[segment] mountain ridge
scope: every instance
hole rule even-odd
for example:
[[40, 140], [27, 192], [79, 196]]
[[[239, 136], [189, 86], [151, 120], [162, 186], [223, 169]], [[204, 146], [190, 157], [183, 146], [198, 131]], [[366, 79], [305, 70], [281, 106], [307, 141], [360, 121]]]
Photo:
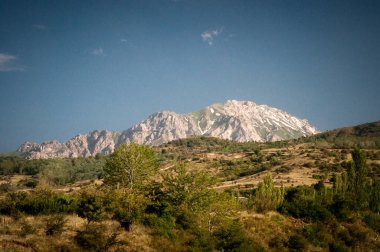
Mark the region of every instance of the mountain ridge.
[[209, 136], [232, 140], [239, 142], [255, 141], [260, 142], [267, 142], [291, 139], [315, 134], [319, 131], [305, 119], [299, 119], [282, 110], [265, 105], [259, 105], [251, 101], [228, 100], [223, 103], [216, 103], [191, 113], [185, 114], [178, 114], [172, 111], [164, 111], [153, 113], [144, 120], [126, 130], [118, 132], [103, 130], [97, 130], [84, 134], [79, 134], [64, 143], [56, 141], [49, 141], [39, 144], [32, 142], [26, 142], [17, 149], [25, 159], [80, 157], [94, 156], [98, 154], [110, 154], [119, 144], [134, 142], [141, 144], [158, 145], [175, 140], [192, 136]]

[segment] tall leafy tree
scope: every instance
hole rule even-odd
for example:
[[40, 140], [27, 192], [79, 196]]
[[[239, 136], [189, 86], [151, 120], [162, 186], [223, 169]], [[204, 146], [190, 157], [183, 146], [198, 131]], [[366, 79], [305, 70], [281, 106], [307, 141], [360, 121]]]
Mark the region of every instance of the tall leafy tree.
[[372, 211], [379, 213], [380, 211], [380, 180], [376, 180], [372, 185], [371, 189], [370, 202], [370, 207]]
[[366, 162], [366, 156], [365, 152], [359, 149], [355, 149], [351, 154], [353, 160], [350, 167], [348, 171], [348, 187], [350, 200], [352, 200], [356, 208], [360, 209], [368, 207], [369, 199], [369, 182], [367, 177], [368, 173]]
[[255, 197], [254, 201], [255, 207], [257, 211], [261, 212], [269, 210], [274, 210], [283, 202], [284, 198], [284, 192], [285, 192], [283, 187], [279, 188], [275, 188], [274, 182], [270, 173], [265, 177], [264, 176], [263, 182], [260, 182], [257, 189], [255, 193]]
[[124, 144], [119, 146], [110, 157], [107, 161], [104, 170], [106, 174], [105, 177], [105, 183], [118, 187], [127, 187], [131, 189], [142, 186], [158, 169], [158, 167], [155, 152], [152, 148], [146, 145], [141, 145], [134, 143], [129, 144]]

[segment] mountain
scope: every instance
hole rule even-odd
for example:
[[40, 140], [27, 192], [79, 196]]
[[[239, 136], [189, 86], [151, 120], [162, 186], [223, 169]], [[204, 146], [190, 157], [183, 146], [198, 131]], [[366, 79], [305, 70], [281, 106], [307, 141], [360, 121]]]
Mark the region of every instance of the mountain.
[[174, 112], [166, 111], [155, 113], [151, 115], [145, 120], [126, 130], [121, 132], [100, 131], [96, 130], [85, 135], [78, 135], [65, 143], [61, 143], [57, 141], [51, 141], [40, 144], [29, 142], [22, 144], [18, 150], [26, 159], [48, 158], [83, 157], [94, 156], [99, 153], [106, 154], [112, 153], [115, 147], [123, 143], [136, 142], [142, 144], [159, 145], [173, 140], [195, 136], [210, 136], [242, 142], [249, 141], [265, 142], [268, 141], [278, 141], [312, 135], [319, 132], [314, 127], [309, 124], [307, 120], [301, 120], [281, 110], [265, 105], [259, 105], [250, 101], [245, 101], [227, 100], [226, 102], [211, 105], [198, 111], [187, 114], [178, 114]]

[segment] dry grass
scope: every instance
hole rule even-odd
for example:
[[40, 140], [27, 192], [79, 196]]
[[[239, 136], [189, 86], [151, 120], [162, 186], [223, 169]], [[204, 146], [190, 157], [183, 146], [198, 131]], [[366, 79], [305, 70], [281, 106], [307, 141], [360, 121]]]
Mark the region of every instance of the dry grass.
[[[240, 213], [240, 218], [246, 231], [251, 239], [255, 241], [261, 246], [265, 248], [265, 251], [281, 251], [286, 249], [281, 247], [287, 240], [290, 235], [298, 230], [300, 230], [304, 227], [304, 223], [302, 221], [289, 217], [284, 216], [276, 212], [269, 212], [262, 214], [251, 212], [245, 212]], [[273, 244], [275, 240], [277, 247], [270, 247], [269, 244]]]

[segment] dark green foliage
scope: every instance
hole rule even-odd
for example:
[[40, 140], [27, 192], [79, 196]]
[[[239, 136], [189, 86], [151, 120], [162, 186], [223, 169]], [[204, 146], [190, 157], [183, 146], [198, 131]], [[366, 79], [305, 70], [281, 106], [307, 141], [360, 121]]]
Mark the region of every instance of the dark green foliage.
[[172, 216], [167, 212], [165, 213], [164, 213], [159, 216], [158, 215], [153, 213], [147, 214], [144, 215], [143, 224], [144, 224], [151, 227], [156, 235], [158, 235], [173, 239], [175, 238], [174, 232], [175, 222], [175, 218]]
[[380, 180], [376, 180], [372, 185], [371, 187], [371, 191], [369, 204], [370, 208], [373, 212], [379, 213], [380, 211]]
[[123, 228], [129, 231], [134, 223], [139, 220], [140, 220], [145, 208], [147, 203], [147, 199], [142, 195], [131, 190], [121, 189], [117, 189], [115, 190], [111, 190], [106, 196], [106, 205], [108, 205], [108, 211], [113, 213], [113, 219], [117, 220]]
[[369, 213], [365, 215], [364, 220], [367, 225], [372, 229], [377, 232], [380, 233], [380, 216], [379, 214]]
[[96, 223], [89, 223], [84, 230], [78, 230], [74, 238], [77, 245], [84, 249], [91, 251], [109, 251], [110, 248], [116, 245], [121, 244], [118, 240], [119, 230], [111, 230], [106, 226], [102, 224]]
[[226, 225], [215, 231], [213, 235], [216, 240], [216, 248], [220, 251], [254, 251], [252, 242], [248, 238], [239, 221], [235, 220], [230, 225]]
[[93, 192], [89, 191], [83, 191], [80, 196], [78, 203], [77, 213], [79, 217], [86, 218], [89, 222], [102, 220], [105, 215], [105, 207], [103, 203], [103, 198], [102, 198]]
[[298, 201], [290, 202], [286, 202], [281, 206], [280, 211], [286, 214], [288, 214], [294, 217], [298, 218], [302, 218], [309, 221], [328, 221], [331, 217], [332, 219], [332, 215], [327, 208], [326, 208], [320, 204], [312, 200], [296, 200]]
[[333, 242], [329, 243], [329, 251], [332, 252], [347, 252], [351, 250], [344, 245], [344, 244], [337, 242], [331, 241]]
[[45, 231], [46, 235], [50, 236], [55, 235], [59, 235], [63, 232], [66, 221], [64, 215], [53, 215], [53, 216], [48, 218], [46, 224], [46, 229]]
[[35, 188], [38, 184], [39, 183], [38, 180], [32, 179], [30, 180], [28, 180], [24, 182], [24, 185], [29, 188]]
[[45, 189], [39, 189], [28, 193], [24, 192], [20, 192], [8, 193], [1, 203], [0, 207], [0, 211], [2, 214], [15, 215], [22, 213], [30, 214], [34, 215], [43, 214], [66, 213], [70, 213], [75, 211], [77, 206], [75, 199], [67, 195], [62, 194], [58, 193]]
[[351, 201], [345, 197], [337, 196], [334, 197], [334, 202], [332, 203], [330, 207], [330, 211], [335, 215], [335, 217], [341, 220], [346, 220], [351, 212], [352, 212], [354, 208], [352, 205], [352, 201]]
[[327, 229], [326, 225], [320, 222], [316, 222], [308, 225], [304, 227], [303, 232], [303, 233], [308, 240], [314, 245], [318, 247], [323, 247], [327, 246], [328, 242], [332, 240], [333, 240], [333, 238]]
[[300, 187], [296, 187], [286, 191], [284, 203], [280, 206], [279, 211], [285, 214], [288, 214], [294, 217], [298, 218], [302, 218], [309, 221], [327, 221], [332, 218], [332, 215], [325, 205], [323, 205], [325, 194], [326, 196], [326, 191], [316, 192], [314, 188]]
[[270, 240], [268, 246], [276, 250], [277, 251], [283, 251], [285, 250], [285, 246], [287, 242], [287, 241], [284, 240], [280, 237], [276, 236], [274, 237]]
[[300, 139], [301, 141], [306, 142], [318, 142], [325, 141], [331, 144], [336, 148], [348, 149], [351, 148], [367, 148], [365, 149], [374, 148], [380, 148], [380, 121], [377, 122], [369, 123], [349, 128], [343, 128], [325, 132], [312, 136], [305, 138]]
[[298, 234], [296, 234], [291, 236], [290, 236], [288, 240], [288, 246], [291, 250], [296, 251], [303, 251], [307, 248], [307, 244], [308, 244], [306, 239], [302, 236]]
[[185, 139], [181, 139], [172, 141], [167, 144], [167, 146], [175, 146], [178, 148], [183, 149], [181, 148], [200, 150], [198, 151], [206, 150], [209, 152], [251, 152], [258, 149], [259, 144], [255, 142], [247, 142], [241, 143], [228, 140], [211, 137], [206, 137], [203, 136], [199, 137], [192, 137]]

